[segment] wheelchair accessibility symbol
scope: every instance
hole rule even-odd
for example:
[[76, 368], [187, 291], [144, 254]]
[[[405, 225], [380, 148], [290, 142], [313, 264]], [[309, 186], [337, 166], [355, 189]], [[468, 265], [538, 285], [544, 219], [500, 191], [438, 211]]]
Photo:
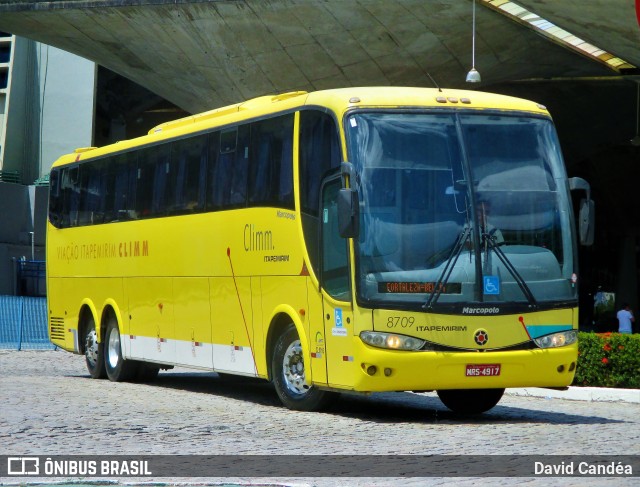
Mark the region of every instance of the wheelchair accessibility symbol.
[[483, 291], [485, 295], [500, 295], [500, 282], [498, 276], [483, 276]]

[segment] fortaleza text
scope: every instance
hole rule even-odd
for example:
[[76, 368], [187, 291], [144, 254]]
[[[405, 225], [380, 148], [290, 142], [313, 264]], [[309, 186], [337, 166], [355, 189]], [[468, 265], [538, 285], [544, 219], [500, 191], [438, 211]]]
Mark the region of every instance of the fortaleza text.
[[585, 462], [562, 462], [559, 464], [547, 464], [536, 461], [534, 467], [534, 475], [568, 476], [576, 475], [599, 476], [633, 475], [633, 469], [631, 465], [625, 465], [620, 462], [593, 463]]

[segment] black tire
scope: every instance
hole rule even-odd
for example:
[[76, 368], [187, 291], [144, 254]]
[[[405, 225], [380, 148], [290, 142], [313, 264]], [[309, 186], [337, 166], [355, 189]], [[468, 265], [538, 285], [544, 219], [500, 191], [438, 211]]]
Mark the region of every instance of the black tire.
[[317, 411], [325, 409], [336, 399], [337, 393], [321, 390], [313, 386], [305, 385], [305, 368], [301, 344], [295, 326], [291, 323], [278, 338], [272, 356], [272, 368], [273, 382], [277, 393], [282, 403], [289, 409], [304, 411]]
[[470, 414], [477, 414], [485, 412], [493, 408], [500, 400], [504, 393], [504, 389], [461, 389], [457, 390], [438, 390], [437, 394], [446, 407], [457, 413]]
[[138, 368], [138, 362], [123, 359], [121, 347], [120, 333], [116, 319], [112, 317], [108, 321], [104, 342], [104, 365], [107, 376], [111, 381], [116, 382], [132, 380], [136, 375]]
[[137, 369], [135, 377], [135, 381], [143, 383], [150, 382], [154, 381], [157, 377], [159, 373], [160, 368], [152, 364], [147, 363], [143, 362], [137, 362]]
[[98, 336], [96, 330], [95, 321], [93, 317], [90, 317], [85, 328], [85, 331], [83, 339], [84, 343], [84, 351], [86, 366], [92, 379], [103, 379], [107, 377], [105, 369], [103, 356], [104, 344], [103, 342], [98, 342]]

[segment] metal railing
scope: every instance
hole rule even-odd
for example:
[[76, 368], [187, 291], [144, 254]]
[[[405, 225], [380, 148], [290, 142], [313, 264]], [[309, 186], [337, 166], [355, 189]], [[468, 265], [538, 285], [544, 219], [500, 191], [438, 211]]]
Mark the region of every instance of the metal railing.
[[45, 350], [57, 348], [49, 340], [47, 325], [47, 307], [46, 298], [17, 296], [0, 296], [0, 349], [29, 350], [39, 349]]
[[46, 261], [24, 260], [17, 260], [16, 279], [17, 279], [16, 288], [16, 295], [21, 296], [46, 297]]

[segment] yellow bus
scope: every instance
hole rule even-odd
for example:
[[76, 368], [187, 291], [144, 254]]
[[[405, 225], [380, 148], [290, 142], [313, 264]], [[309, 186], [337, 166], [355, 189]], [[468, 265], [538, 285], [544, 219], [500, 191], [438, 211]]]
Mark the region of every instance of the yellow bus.
[[[283, 404], [291, 409], [316, 410], [326, 407], [339, 392], [436, 391], [445, 405], [456, 412], [479, 413], [494, 407], [507, 387], [567, 387], [573, 380], [577, 356], [577, 244], [570, 189], [590, 190], [585, 180], [567, 178], [554, 126], [546, 108], [534, 102], [479, 92], [414, 88], [366, 87], [265, 96], [157, 126], [144, 136], [99, 148], [81, 148], [55, 162], [51, 171], [47, 251], [49, 334], [54, 345], [85, 356], [90, 376], [114, 381], [154, 379], [160, 369], [178, 366], [271, 380]], [[585, 243], [592, 238], [592, 201], [583, 198], [580, 235]]]

